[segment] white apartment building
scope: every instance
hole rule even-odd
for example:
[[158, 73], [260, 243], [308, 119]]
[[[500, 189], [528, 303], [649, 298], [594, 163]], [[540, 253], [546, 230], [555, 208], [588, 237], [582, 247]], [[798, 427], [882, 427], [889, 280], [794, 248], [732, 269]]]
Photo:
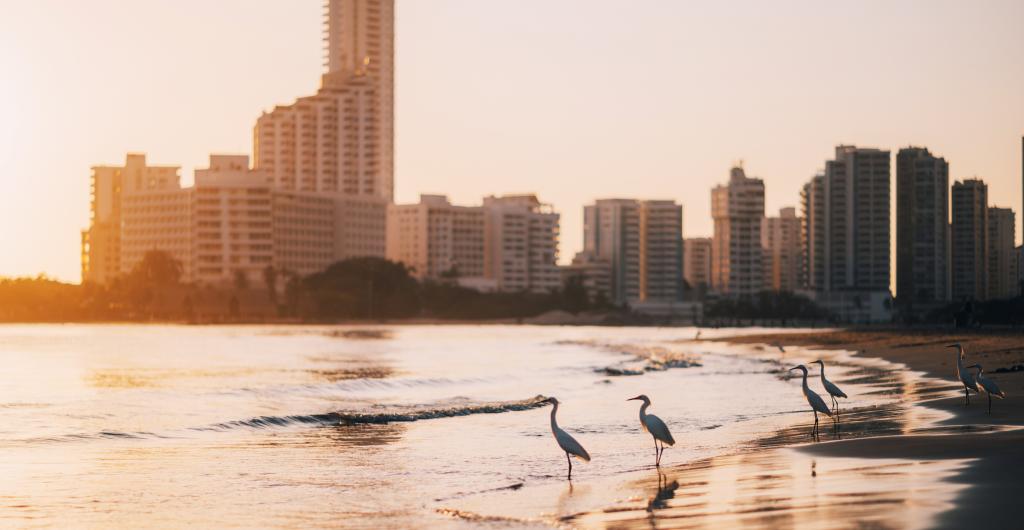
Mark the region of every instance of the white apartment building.
[[647, 302], [671, 302], [681, 300], [683, 274], [682, 207], [674, 202], [661, 200], [644, 201], [632, 199], [603, 199], [584, 207], [584, 254], [607, 263], [610, 269], [610, 275], [608, 299], [617, 304], [635, 304]]
[[[93, 166], [91, 178], [90, 227], [82, 232], [82, 282], [107, 283], [124, 271], [129, 271], [142, 257], [145, 252], [154, 246], [161, 246], [183, 263], [189, 260], [187, 245], [182, 246], [182, 241], [187, 239], [188, 230], [181, 230], [181, 218], [188, 219], [188, 198], [180, 193], [180, 166], [149, 166], [145, 155], [129, 153], [124, 166]], [[131, 239], [124, 248], [122, 229], [126, 207]], [[161, 206], [164, 212], [151, 213], [146, 210], [150, 204]]]
[[716, 186], [711, 192], [714, 235], [712, 242], [712, 259], [711, 280], [713, 289], [724, 295], [753, 295], [762, 290], [764, 277], [761, 241], [761, 227], [764, 216], [764, 182], [760, 179], [747, 177], [742, 167], [733, 167], [730, 172], [730, 181], [725, 185]]
[[412, 268], [414, 276], [420, 279], [437, 279], [447, 276], [454, 278], [484, 278], [484, 209], [479, 206], [457, 206], [450, 203], [447, 197], [440, 195], [421, 195], [418, 204], [391, 205], [388, 209], [387, 242], [386, 256], [389, 260], [401, 262]]
[[535, 195], [487, 196], [483, 202], [485, 238], [484, 253], [484, 276], [496, 281], [496, 288], [503, 291], [514, 291], [547, 292], [561, 287], [561, 277], [557, 262], [558, 256], [559, 216], [549, 204], [541, 203]]
[[781, 208], [778, 217], [765, 217], [762, 232], [762, 245], [764, 252], [763, 265], [765, 274], [764, 288], [776, 291], [783, 291], [792, 292], [800, 288], [801, 252], [801, 224], [794, 207]]
[[393, 199], [394, 105], [394, 0], [329, 0], [325, 3], [326, 71], [317, 95], [300, 98], [293, 105], [280, 106], [260, 116], [254, 129], [255, 168], [265, 172], [275, 188], [295, 191], [336, 193]]
[[571, 278], [578, 279], [591, 302], [603, 300], [606, 302], [610, 300], [609, 296], [612, 291], [611, 266], [609, 260], [601, 258], [588, 251], [581, 251], [576, 254], [570, 264], [562, 268], [562, 280], [564, 285]]
[[240, 273], [253, 282], [258, 281], [265, 267], [274, 265], [273, 210], [270, 187], [263, 172], [249, 169], [248, 155], [211, 155], [208, 168], [195, 170], [195, 206], [193, 214], [194, 279], [205, 283], [230, 283]]
[[[238, 274], [244, 274], [251, 283], [261, 281], [262, 271], [267, 267], [304, 276], [323, 270], [336, 261], [359, 256], [385, 257], [387, 200], [381, 198], [352, 196], [336, 193], [314, 193], [275, 189], [264, 172], [250, 169], [247, 155], [211, 155], [208, 168], [195, 170], [195, 186], [181, 189], [176, 168], [158, 168], [152, 179], [134, 180], [134, 173], [145, 175], [145, 158], [134, 154], [120, 174], [105, 169], [99, 173], [99, 200], [94, 202], [94, 218], [106, 219], [83, 233], [83, 279], [104, 283], [131, 270], [150, 249], [167, 252], [181, 264], [183, 282], [232, 283]], [[124, 183], [123, 175], [132, 177], [124, 188], [110, 183]], [[104, 263], [103, 270], [97, 270], [92, 263]], [[118, 261], [105, 264], [115, 254]]]

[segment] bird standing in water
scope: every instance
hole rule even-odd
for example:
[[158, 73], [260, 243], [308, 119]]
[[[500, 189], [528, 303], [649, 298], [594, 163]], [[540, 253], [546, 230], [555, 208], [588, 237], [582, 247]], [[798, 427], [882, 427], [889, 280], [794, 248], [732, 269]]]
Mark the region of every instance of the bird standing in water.
[[[674, 445], [675, 441], [666, 424], [658, 417], [652, 414], [647, 414], [646, 411], [651, 403], [650, 399], [645, 395], [640, 395], [626, 400], [639, 400], [643, 402], [640, 409], [639, 416], [640, 422], [643, 429], [651, 434], [654, 439], [656, 454], [656, 467], [660, 467], [660, 461], [666, 443], [670, 446]], [[659, 440], [661, 444], [660, 450], [658, 444]]]
[[965, 358], [965, 351], [963, 347], [960, 343], [955, 343], [946, 346], [950, 348], [958, 348], [956, 363], [956, 374], [958, 378], [964, 386], [965, 398], [965, 405], [970, 405], [969, 395], [969, 391], [979, 392], [974, 376], [969, 371], [965, 369], [963, 362]]
[[808, 370], [805, 365], [799, 365], [790, 369], [790, 371], [801, 369], [803, 378], [802, 385], [802, 390], [808, 403], [814, 412], [814, 427], [812, 431], [812, 436], [816, 436], [818, 432], [818, 427], [819, 423], [817, 415], [819, 412], [831, 417], [832, 413], [822, 398], [816, 393], [810, 389], [807, 382]]
[[828, 380], [826, 378], [824, 372], [824, 364], [822, 360], [816, 360], [811, 364], [815, 363], [819, 364], [821, 369], [820, 375], [823, 386], [832, 399], [833, 406], [833, 410], [835, 410], [837, 417], [839, 414], [838, 397], [847, 398], [849, 397], [837, 386]]
[[578, 441], [558, 426], [556, 418], [559, 402], [556, 398], [550, 397], [546, 401], [553, 404], [553, 408], [550, 416], [550, 420], [552, 432], [559, 446], [566, 454], [568, 465], [568, 479], [571, 480], [572, 465], [571, 456], [575, 456], [586, 462], [590, 461], [591, 457]]
[[981, 364], [974, 364], [965, 368], [976, 368], [978, 373], [974, 376], [978, 387], [987, 394], [988, 400], [988, 413], [991, 414], [992, 395], [993, 395], [1001, 399], [1005, 399], [1005, 394], [1001, 391], [996, 383], [992, 380], [984, 376], [983, 372], [983, 368]]

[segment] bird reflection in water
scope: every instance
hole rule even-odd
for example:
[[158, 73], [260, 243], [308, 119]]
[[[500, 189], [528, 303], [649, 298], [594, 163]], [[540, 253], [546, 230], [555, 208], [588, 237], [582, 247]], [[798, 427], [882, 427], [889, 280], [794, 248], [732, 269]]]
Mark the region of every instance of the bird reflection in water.
[[667, 475], [658, 470], [658, 486], [656, 492], [648, 501], [646, 509], [649, 512], [666, 508], [668, 507], [667, 501], [675, 497], [675, 492], [679, 487], [678, 481], [674, 479], [670, 482]]

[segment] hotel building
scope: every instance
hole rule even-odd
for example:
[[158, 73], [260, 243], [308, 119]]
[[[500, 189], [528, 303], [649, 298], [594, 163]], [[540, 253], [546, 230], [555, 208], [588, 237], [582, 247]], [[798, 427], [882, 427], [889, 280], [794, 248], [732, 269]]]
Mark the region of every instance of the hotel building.
[[615, 304], [638, 304], [680, 301], [683, 295], [683, 271], [682, 207], [673, 201], [621, 199], [602, 199], [584, 208], [584, 250], [574, 262], [606, 263], [609, 269], [608, 292], [605, 296]]
[[896, 259], [896, 291], [898, 304], [909, 313], [927, 311], [950, 301], [949, 276], [949, 163], [942, 158], [933, 156], [926, 148], [909, 147], [899, 150], [896, 159]]
[[952, 187], [952, 221], [951, 234], [952, 296], [955, 301], [983, 300], [987, 297], [988, 289], [986, 278], [988, 267], [988, 242], [989, 230], [988, 226], [987, 185], [979, 179], [966, 179], [963, 181], [954, 183]]
[[764, 253], [763, 264], [765, 275], [763, 284], [765, 289], [792, 292], [799, 288], [801, 264], [801, 220], [797, 217], [795, 207], [781, 208], [778, 217], [765, 217], [762, 229], [762, 246]]
[[989, 299], [999, 299], [1015, 297], [1021, 293], [1018, 281], [1017, 258], [1015, 244], [1015, 216], [1013, 211], [1008, 208], [988, 207], [988, 245], [987, 294]]
[[390, 205], [388, 211], [386, 256], [389, 260], [401, 262], [412, 268], [413, 275], [420, 279], [461, 278], [484, 278], [484, 212], [482, 207], [458, 206], [451, 204], [447, 197], [439, 195], [421, 195], [419, 204]]
[[377, 197], [393, 201], [394, 145], [394, 0], [329, 0], [325, 5], [326, 70], [317, 94], [299, 99], [291, 105], [277, 107], [259, 117], [253, 131], [255, 168], [265, 173], [275, 188], [309, 192], [324, 192]]
[[711, 206], [714, 225], [714, 235], [712, 241], [712, 255], [711, 284], [713, 289], [724, 295], [753, 295], [762, 290], [764, 281], [763, 258], [761, 229], [765, 211], [764, 205], [765, 187], [761, 179], [747, 177], [741, 166], [730, 169], [730, 178], [728, 184], [716, 186], [711, 193]]
[[684, 242], [684, 268], [684, 278], [691, 288], [699, 294], [706, 292], [710, 288], [712, 238], [686, 238]]

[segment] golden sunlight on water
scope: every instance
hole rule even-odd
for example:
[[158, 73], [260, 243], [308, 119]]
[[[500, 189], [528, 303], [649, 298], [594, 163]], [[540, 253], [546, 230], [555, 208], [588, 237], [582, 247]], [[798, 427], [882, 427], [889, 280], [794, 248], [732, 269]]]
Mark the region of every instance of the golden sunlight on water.
[[[789, 365], [824, 357], [831, 375], [849, 393], [838, 428], [824, 422], [820, 441], [928, 430], [945, 414], [910, 407], [908, 395], [940, 392], [942, 387], [885, 362], [793, 347], [782, 357], [772, 349], [693, 340], [693, 329], [581, 328], [494, 326], [411, 326], [363, 329], [310, 327], [275, 328], [144, 326], [0, 326], [0, 361], [6, 370], [0, 384], [0, 525], [49, 527], [298, 527], [401, 528], [499, 524], [591, 527], [789, 525], [825, 528], [846, 516], [869, 518], [886, 503], [912, 507], [913, 521], [877, 514], [880, 526], [909, 527], [941, 509], [957, 488], [948, 480], [963, 462], [817, 460], [787, 447], [808, 443], [811, 417]], [[625, 399], [641, 393], [650, 395], [654, 411], [670, 425], [678, 443], [665, 453], [664, 476], [653, 471], [650, 440], [637, 425], [637, 403]], [[565, 457], [550, 438], [549, 409], [539, 395], [561, 400], [560, 423], [586, 446], [594, 460], [576, 465], [572, 484], [565, 483]]]

